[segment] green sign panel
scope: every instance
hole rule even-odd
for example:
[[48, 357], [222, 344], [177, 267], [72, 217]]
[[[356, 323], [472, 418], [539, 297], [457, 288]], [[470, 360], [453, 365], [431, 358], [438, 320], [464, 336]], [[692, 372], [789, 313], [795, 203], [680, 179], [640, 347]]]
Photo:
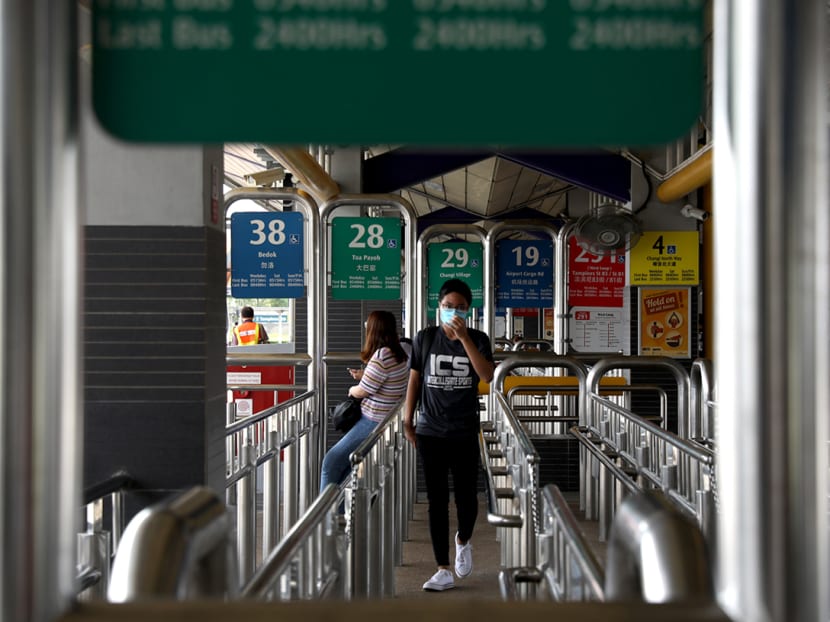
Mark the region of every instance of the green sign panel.
[[438, 293], [443, 283], [449, 279], [457, 278], [465, 282], [471, 289], [473, 296], [472, 307], [482, 308], [483, 304], [483, 251], [480, 243], [454, 242], [456, 243], [433, 243], [428, 245], [428, 309], [435, 310], [438, 306]]
[[690, 129], [701, 109], [703, 80], [704, 0], [95, 0], [93, 14], [93, 105], [103, 125], [122, 139], [156, 142], [402, 143], [550, 145], [632, 145], [667, 143]]
[[395, 300], [401, 298], [401, 222], [396, 218], [337, 217], [332, 220], [331, 298], [345, 300]]

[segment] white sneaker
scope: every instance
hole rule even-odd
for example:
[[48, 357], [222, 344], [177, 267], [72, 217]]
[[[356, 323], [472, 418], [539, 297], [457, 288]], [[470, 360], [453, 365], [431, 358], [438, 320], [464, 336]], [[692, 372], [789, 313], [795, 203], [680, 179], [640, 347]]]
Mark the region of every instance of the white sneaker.
[[454, 581], [452, 573], [446, 569], [440, 569], [426, 582], [425, 582], [422, 589], [426, 591], [443, 591], [449, 589], [454, 588]]
[[464, 578], [470, 575], [472, 571], [473, 562], [472, 561], [472, 547], [469, 541], [465, 545], [458, 544], [458, 536], [456, 533], [456, 547], [455, 570], [456, 575], [460, 578]]

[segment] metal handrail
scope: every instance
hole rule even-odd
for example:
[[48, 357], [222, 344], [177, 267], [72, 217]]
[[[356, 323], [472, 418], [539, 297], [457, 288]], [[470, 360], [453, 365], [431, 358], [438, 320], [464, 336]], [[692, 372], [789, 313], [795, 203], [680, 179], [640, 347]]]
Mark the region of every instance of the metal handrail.
[[215, 597], [223, 595], [236, 596], [236, 586], [233, 557], [229, 543], [230, 524], [224, 505], [214, 492], [204, 487], [194, 487], [139, 512], [128, 525], [114, 562], [108, 598], [112, 602], [126, 602], [145, 598], [162, 597], [183, 599], [190, 596]]
[[415, 490], [415, 454], [413, 446], [405, 440], [403, 429], [403, 397], [395, 406], [350, 455], [351, 473], [347, 490], [349, 501], [346, 514], [350, 561], [350, 579], [349, 596], [356, 598], [391, 598], [395, 596], [394, 566], [403, 564], [403, 543], [408, 529], [407, 522], [413, 513]]
[[573, 426], [570, 430], [571, 434], [597, 461], [605, 467], [626, 490], [630, 494], [638, 492], [642, 489], [632, 480], [631, 476], [618, 466], [613, 460], [585, 435], [581, 429], [577, 426]]
[[585, 365], [573, 357], [551, 353], [544, 353], [528, 351], [514, 352], [503, 360], [496, 368], [492, 384], [495, 389], [492, 393], [504, 393], [504, 386], [506, 377], [516, 369], [524, 367], [537, 367], [560, 368], [567, 370], [578, 379], [578, 383], [580, 394], [578, 400], [578, 407], [581, 418], [586, 411], [587, 403], [585, 399], [585, 382], [588, 371]]
[[[275, 548], [271, 551], [253, 576], [240, 590], [240, 597], [261, 599], [266, 598], [278, 579], [287, 572], [291, 571], [291, 565], [295, 563], [298, 556], [313, 538], [327, 534], [332, 537], [336, 535], [330, 525], [324, 526], [326, 520], [331, 519], [333, 510], [338, 505], [343, 493], [346, 481], [339, 485], [329, 483], [297, 522]], [[318, 596], [326, 596], [330, 591], [342, 578], [343, 569], [334, 565], [327, 568], [325, 583], [319, 587]]]
[[385, 434], [387, 430], [392, 424], [396, 423], [401, 414], [401, 409], [403, 405], [403, 399], [401, 399], [375, 428], [370, 433], [350, 455], [350, 462], [353, 468], [357, 466], [364, 461], [375, 444], [381, 436]]
[[109, 477], [84, 488], [83, 493], [83, 504], [85, 505], [102, 498], [109, 494], [117, 493], [130, 488], [134, 485], [135, 481], [127, 471], [122, 469], [116, 471]]
[[539, 457], [524, 428], [510, 408], [503, 394], [498, 391], [491, 391], [491, 403], [495, 410], [490, 415], [494, 427], [495, 439], [502, 444], [502, 452], [511, 481], [513, 506], [519, 508], [519, 514], [505, 513], [502, 508], [492, 508], [499, 503], [493, 496], [495, 489], [494, 475], [489, 462], [490, 450], [484, 446], [483, 435], [480, 439], [480, 446], [484, 456], [490, 494], [488, 498], [488, 522], [499, 527], [512, 527], [510, 536], [505, 535], [501, 558], [502, 566], [531, 565], [535, 562], [535, 548], [533, 544], [540, 522], [538, 506]]
[[[597, 600], [604, 601], [604, 591], [605, 573], [599, 561], [588, 544], [558, 487], [553, 484], [543, 487], [542, 494], [543, 507], [546, 516], [543, 542], [539, 543], [541, 549], [545, 546], [556, 547], [561, 544], [564, 554], [558, 554], [554, 560], [541, 560], [540, 565], [550, 585], [553, 590], [555, 596], [565, 596], [569, 589], [568, 580], [574, 578], [564, 572], [563, 566], [570, 560], [577, 564], [582, 574], [580, 583], [587, 589], [587, 594]], [[564, 542], [558, 543], [557, 535], [561, 535]], [[551, 561], [555, 561], [556, 567], [551, 567]]]
[[[715, 455], [713, 451], [664, 429], [605, 398], [592, 394], [589, 399], [625, 419], [627, 425], [633, 426], [635, 434], [627, 432], [624, 441], [614, 438], [613, 425], [590, 426], [591, 431], [629, 463], [637, 468], [638, 474], [647, 479], [692, 513], [699, 516], [701, 510], [696, 494], [703, 482], [704, 476], [699, 472], [703, 468], [710, 472], [714, 469]], [[644, 443], [631, 452], [629, 446], [638, 439]], [[662, 445], [672, 447], [671, 457]], [[697, 471], [692, 466], [692, 460], [699, 464]], [[658, 439], [655, 444], [650, 439]]]
[[228, 436], [253, 426], [255, 424], [265, 420], [274, 415], [287, 411], [293, 407], [309, 400], [317, 395], [317, 390], [311, 390], [288, 399], [242, 419], [228, 424], [225, 428], [225, 435]]
[[499, 582], [502, 599], [508, 601], [521, 600], [518, 585], [523, 583], [546, 587], [550, 597], [557, 601], [568, 601], [583, 600], [604, 601], [605, 572], [583, 535], [566, 501], [557, 486], [550, 484], [541, 490], [541, 502], [544, 520], [542, 532], [537, 535], [537, 547], [539, 551], [539, 559], [537, 565], [502, 569], [499, 574]]
[[[319, 465], [321, 461], [319, 437], [321, 433], [320, 417], [316, 416], [319, 391], [313, 389], [236, 421], [235, 403], [228, 404], [228, 424], [226, 428], [226, 446], [227, 462], [225, 484], [229, 501], [236, 506], [237, 565], [240, 574], [239, 583], [243, 584], [254, 574], [257, 558], [264, 559], [310, 504], [319, 478], [313, 465]], [[257, 490], [260, 486], [262, 491], [262, 521], [257, 520]], [[257, 482], [260, 472], [262, 477], [261, 487]], [[256, 555], [259, 540], [260, 555]]]
[[78, 567], [78, 573], [76, 579], [78, 585], [77, 592], [79, 595], [88, 589], [98, 585], [103, 577], [103, 573], [98, 569], [84, 565]]
[[715, 424], [713, 420], [715, 403], [712, 398], [713, 390], [713, 379], [714, 375], [712, 362], [707, 359], [697, 359], [693, 361], [690, 373], [690, 423], [689, 434], [690, 438], [707, 442], [714, 441]]
[[[524, 384], [512, 387], [507, 393], [508, 402], [516, 413], [526, 412], [531, 410], [538, 411], [538, 406], [514, 403], [513, 397], [526, 394], [531, 396], [545, 394], [549, 396], [574, 397], [579, 395], [580, 391], [579, 387], [552, 386], [548, 384], [540, 383], [538, 384]], [[664, 426], [667, 421], [667, 413], [668, 399], [667, 392], [662, 387], [655, 385], [626, 385], [600, 386], [600, 392], [613, 393], [639, 392], [652, 391], [657, 393], [659, 400], [660, 421]], [[579, 413], [570, 414], [566, 412], [541, 416], [532, 414], [518, 415], [520, 421], [527, 423], [562, 423], [579, 422]], [[552, 412], [550, 403], [545, 410]], [[536, 437], [539, 433], [533, 432], [532, 436]], [[540, 379], [547, 377], [541, 375]], [[557, 406], [553, 406], [554, 411]]]
[[[689, 441], [653, 423], [646, 418], [636, 414], [632, 411], [623, 407], [604, 397], [594, 394], [588, 395], [592, 401], [618, 414], [630, 419], [655, 436], [700, 461], [711, 465], [714, 460], [714, 452], [702, 447], [698, 444]], [[600, 433], [600, 427], [589, 426], [596, 432]], [[614, 444], [613, 439], [603, 437], [605, 441]]]
[[[118, 470], [108, 478], [85, 488], [83, 494], [86, 523], [86, 530], [77, 536], [78, 595], [80, 600], [100, 599], [105, 596], [109, 586], [113, 553], [120, 543], [125, 522], [124, 513], [123, 493], [134, 485], [135, 481], [126, 470]], [[104, 530], [105, 500], [108, 496], [110, 504], [110, 530]]]
[[606, 599], [630, 601], [636, 597], [651, 603], [686, 602], [715, 602], [714, 583], [703, 536], [697, 525], [681, 513], [657, 491], [628, 496], [622, 504], [612, 527], [607, 554], [606, 581]]
[[[675, 376], [678, 397], [677, 406], [678, 432], [681, 437], [688, 438], [689, 403], [688, 399], [690, 382], [688, 374], [684, 368], [673, 359], [667, 357], [653, 356], [631, 356], [627, 357], [608, 357], [598, 360], [590, 369], [587, 380], [587, 388], [588, 394], [599, 394], [598, 388], [602, 377], [609, 371], [617, 369], [660, 368], [670, 371]], [[590, 407], [590, 402], [585, 404]], [[586, 411], [590, 417], [590, 411]]]
[[511, 527], [509, 528], [521, 527], [524, 523], [523, 517], [519, 514], [505, 514], [500, 512], [498, 508], [497, 486], [495, 484], [495, 476], [489, 459], [486, 440], [484, 438], [483, 432], [479, 431], [479, 445], [481, 461], [485, 469], [485, 474], [488, 484], [486, 488], [488, 504], [488, 523], [500, 527]]
[[[553, 344], [551, 341], [544, 339], [521, 339], [511, 346], [513, 351], [539, 351], [543, 352], [548, 351], [553, 351]], [[536, 349], [536, 346], [547, 346], [543, 351], [541, 348]]]

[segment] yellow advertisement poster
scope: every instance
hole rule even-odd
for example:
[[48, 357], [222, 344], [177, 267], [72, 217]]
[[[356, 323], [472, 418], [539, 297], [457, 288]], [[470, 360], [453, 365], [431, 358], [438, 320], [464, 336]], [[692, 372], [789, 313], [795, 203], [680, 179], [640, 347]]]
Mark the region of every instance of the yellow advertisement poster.
[[629, 252], [628, 258], [629, 282], [630, 286], [653, 285], [667, 285], [671, 286], [699, 284], [699, 235], [697, 231], [648, 231], [643, 233], [639, 241]]
[[691, 326], [690, 315], [691, 311], [689, 303], [690, 288], [665, 289], [661, 288], [641, 288], [639, 292], [640, 297], [639, 314], [639, 355], [665, 356], [676, 358], [691, 358]]

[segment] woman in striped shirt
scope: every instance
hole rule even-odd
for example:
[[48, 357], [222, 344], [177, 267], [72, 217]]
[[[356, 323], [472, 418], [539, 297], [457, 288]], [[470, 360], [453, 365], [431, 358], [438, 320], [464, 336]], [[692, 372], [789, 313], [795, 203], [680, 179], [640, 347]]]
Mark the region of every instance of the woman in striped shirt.
[[359, 383], [349, 388], [349, 395], [361, 399], [361, 418], [327, 453], [323, 460], [320, 490], [330, 483], [339, 484], [350, 474], [349, 456], [400, 401], [407, 388], [409, 373], [408, 357], [399, 341], [395, 317], [389, 311], [372, 311], [367, 319], [365, 343], [361, 356], [366, 368], [361, 372], [353, 371], [352, 376], [359, 379]]

